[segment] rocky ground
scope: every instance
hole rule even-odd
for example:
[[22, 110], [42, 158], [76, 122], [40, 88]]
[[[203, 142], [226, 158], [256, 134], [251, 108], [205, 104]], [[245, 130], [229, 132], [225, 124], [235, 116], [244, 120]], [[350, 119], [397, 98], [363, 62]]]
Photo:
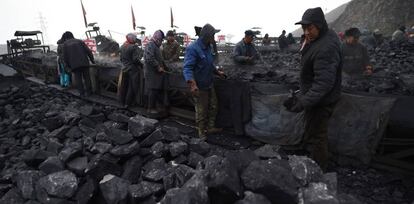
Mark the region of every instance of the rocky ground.
[[413, 201], [414, 183], [412, 179], [370, 169], [360, 170], [344, 167], [331, 167], [333, 172], [323, 174], [318, 166], [311, 159], [301, 156], [286, 155], [278, 146], [264, 145], [253, 145], [249, 139], [223, 135], [210, 136], [206, 142], [194, 137], [194, 130], [189, 126], [170, 118], [161, 121], [145, 118], [128, 111], [91, 103], [54, 89], [12, 78], [1, 78], [0, 86], [0, 204], [71, 203], [85, 204], [90, 203], [158, 203], [235, 203], [239, 204], [256, 203], [409, 203]]

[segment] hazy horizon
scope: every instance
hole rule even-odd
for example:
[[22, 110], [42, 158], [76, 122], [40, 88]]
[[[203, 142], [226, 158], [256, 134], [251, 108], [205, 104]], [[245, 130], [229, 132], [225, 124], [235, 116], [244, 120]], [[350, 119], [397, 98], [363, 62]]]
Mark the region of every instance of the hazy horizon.
[[[351, 0], [316, 0], [312, 1], [294, 0], [282, 3], [278, 1], [269, 2], [265, 0], [249, 1], [226, 1], [212, 0], [201, 7], [198, 1], [176, 0], [142, 1], [124, 0], [113, 1], [105, 0], [83, 0], [88, 23], [98, 22], [103, 34], [107, 35], [110, 29], [114, 39], [120, 43], [124, 41], [124, 34], [132, 32], [131, 4], [133, 6], [137, 25], [146, 27], [148, 36], [158, 29], [165, 31], [170, 30], [170, 6], [173, 10], [174, 24], [179, 27], [176, 32], [185, 32], [194, 37], [194, 25], [202, 26], [206, 23], [210, 23], [222, 31], [218, 34], [225, 35], [230, 34], [234, 36], [230, 41], [237, 42], [242, 38], [244, 31], [253, 27], [262, 27], [262, 34], [268, 33], [272, 36], [279, 36], [282, 30], [293, 31], [299, 27], [293, 24], [298, 21], [307, 8], [322, 7], [326, 13]], [[85, 39], [85, 30], [80, 1], [54, 0], [2, 0], [0, 14], [3, 27], [0, 36], [0, 44], [5, 44], [7, 40], [12, 39], [16, 30], [44, 30], [46, 44], [55, 44], [64, 32], [68, 30], [73, 32], [76, 38]], [[45, 26], [41, 29], [41, 20]], [[41, 14], [43, 20], [39, 19]]]

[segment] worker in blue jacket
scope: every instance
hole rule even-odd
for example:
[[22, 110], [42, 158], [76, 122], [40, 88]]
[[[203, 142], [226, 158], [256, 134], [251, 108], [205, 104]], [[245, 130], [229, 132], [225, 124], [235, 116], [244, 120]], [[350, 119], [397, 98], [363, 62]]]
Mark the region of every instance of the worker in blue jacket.
[[211, 45], [214, 41], [214, 36], [218, 31], [211, 24], [206, 24], [200, 31], [199, 39], [198, 39], [187, 47], [184, 62], [183, 74], [185, 79], [189, 86], [195, 102], [196, 120], [196, 124], [198, 131], [199, 138], [205, 139], [206, 134], [219, 132], [221, 129], [215, 127], [215, 121], [217, 113], [217, 99], [214, 87], [214, 73], [224, 78], [224, 73], [216, 69], [214, 62], [213, 49]]

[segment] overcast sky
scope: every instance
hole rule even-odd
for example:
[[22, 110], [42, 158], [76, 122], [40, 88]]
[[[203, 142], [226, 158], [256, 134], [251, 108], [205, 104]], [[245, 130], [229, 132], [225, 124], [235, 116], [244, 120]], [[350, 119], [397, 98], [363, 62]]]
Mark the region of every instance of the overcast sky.
[[[299, 21], [304, 11], [308, 8], [320, 6], [326, 12], [336, 8], [350, 0], [249, 0], [228, 1], [222, 0], [143, 0], [83, 0], [88, 22], [98, 22], [104, 35], [111, 29], [113, 38], [122, 44], [125, 34], [132, 31], [132, 21], [130, 7], [133, 6], [135, 14], [137, 26], [143, 26], [147, 28], [147, 33], [151, 34], [157, 29], [168, 30], [170, 25], [170, 7], [173, 7], [174, 24], [179, 27], [178, 32], [185, 32], [193, 36], [194, 32], [193, 27], [197, 25], [201, 26], [206, 23], [210, 23], [221, 30], [220, 34], [226, 35], [231, 34], [235, 36], [231, 41], [235, 42], [240, 40], [245, 30], [254, 27], [261, 27], [263, 34], [268, 33], [272, 36], [278, 36], [284, 28], [289, 32], [297, 28], [293, 23]], [[5, 44], [6, 40], [13, 38], [14, 30], [39, 30], [41, 26], [40, 14], [43, 16], [43, 21], [47, 28], [45, 33], [46, 43], [55, 44], [62, 34], [68, 30], [73, 32], [76, 38], [85, 39], [85, 30], [80, 2], [80, 0], [0, 0], [0, 20], [1, 24], [0, 44]]]

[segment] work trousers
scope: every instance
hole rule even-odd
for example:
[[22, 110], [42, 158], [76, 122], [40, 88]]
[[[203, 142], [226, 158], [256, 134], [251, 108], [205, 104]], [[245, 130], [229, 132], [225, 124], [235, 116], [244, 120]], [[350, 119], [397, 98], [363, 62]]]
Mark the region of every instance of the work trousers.
[[65, 67], [64, 69], [65, 64], [61, 62], [59, 62], [58, 65], [59, 81], [60, 85], [63, 87], [69, 87], [70, 83], [70, 75], [66, 72]]
[[195, 103], [195, 109], [196, 115], [195, 120], [199, 136], [200, 136], [204, 135], [207, 129], [215, 127], [215, 123], [216, 117], [218, 110], [217, 98], [215, 90], [215, 88], [213, 87], [207, 90], [199, 90], [198, 96], [194, 96], [193, 98]]
[[91, 77], [90, 79], [89, 67], [81, 67], [71, 71], [74, 73], [75, 81], [76, 86], [80, 94], [80, 96], [85, 96], [85, 91], [87, 95], [90, 95], [92, 92]]
[[335, 104], [324, 106], [319, 107], [315, 107], [311, 109], [305, 111], [304, 117], [305, 121], [304, 145], [304, 149], [310, 153], [310, 157], [318, 163], [323, 170], [326, 170], [327, 165], [329, 157], [328, 148], [328, 123], [333, 111]]
[[148, 92], [148, 109], [155, 109], [157, 106], [158, 104], [158, 107], [166, 108], [169, 106], [169, 102], [167, 90], [163, 89], [149, 89]]
[[136, 105], [141, 105], [141, 101], [139, 96], [143, 95], [142, 94], [140, 88], [140, 74], [139, 70], [135, 69], [129, 69], [131, 70], [121, 72], [122, 76], [120, 78], [121, 81], [119, 85], [118, 92], [119, 102], [123, 105], [129, 105], [127, 106]]

